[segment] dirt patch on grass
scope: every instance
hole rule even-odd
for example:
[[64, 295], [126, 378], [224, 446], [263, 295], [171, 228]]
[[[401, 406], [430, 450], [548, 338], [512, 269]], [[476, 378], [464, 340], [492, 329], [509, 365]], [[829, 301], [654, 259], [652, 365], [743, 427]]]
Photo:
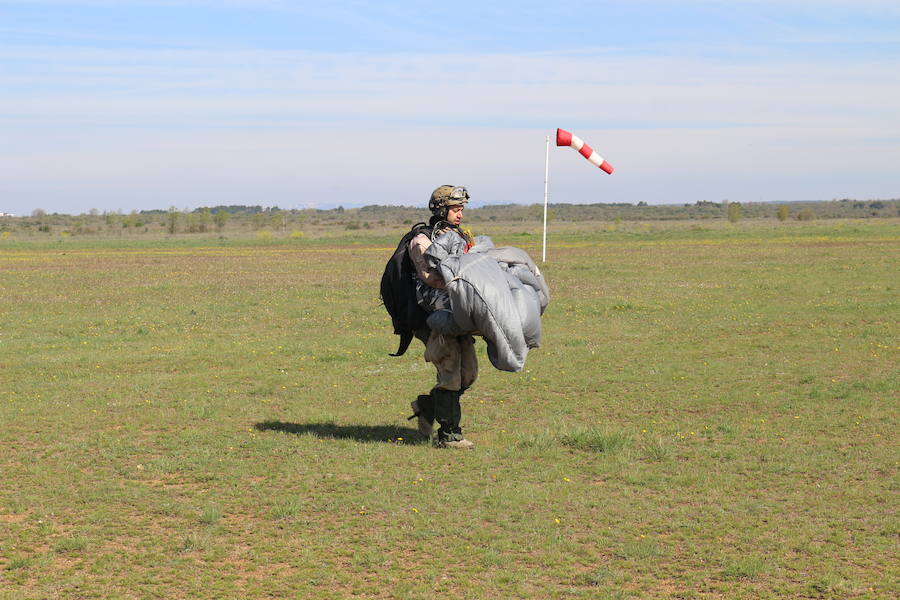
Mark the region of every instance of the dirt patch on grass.
[[27, 514], [0, 514], [0, 522], [5, 523], [20, 523], [24, 521], [28, 516]]

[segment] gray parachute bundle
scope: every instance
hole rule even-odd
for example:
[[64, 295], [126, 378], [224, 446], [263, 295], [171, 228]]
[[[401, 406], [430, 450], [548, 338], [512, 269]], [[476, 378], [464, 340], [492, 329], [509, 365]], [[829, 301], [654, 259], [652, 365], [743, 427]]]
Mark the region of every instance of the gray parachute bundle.
[[487, 342], [488, 356], [493, 366], [500, 370], [517, 372], [523, 369], [529, 348], [539, 348], [541, 340], [541, 317], [549, 302], [550, 296], [549, 289], [538, 267], [524, 250], [513, 247], [496, 248], [488, 236], [480, 236], [468, 253], [464, 253], [465, 242], [456, 234], [444, 234], [435, 239], [426, 252], [426, 259], [429, 265], [439, 269], [447, 285], [446, 289], [449, 295], [453, 322], [440, 323], [440, 314], [436, 313], [428, 320], [432, 328], [452, 334], [460, 332], [478, 332]]

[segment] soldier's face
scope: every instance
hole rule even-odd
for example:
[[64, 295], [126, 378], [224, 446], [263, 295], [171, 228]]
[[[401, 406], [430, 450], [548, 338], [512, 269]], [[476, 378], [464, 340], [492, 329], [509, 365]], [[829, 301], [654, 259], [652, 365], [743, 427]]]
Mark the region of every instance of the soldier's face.
[[448, 212], [447, 221], [455, 225], [459, 225], [462, 222], [464, 206], [454, 206], [448, 208]]

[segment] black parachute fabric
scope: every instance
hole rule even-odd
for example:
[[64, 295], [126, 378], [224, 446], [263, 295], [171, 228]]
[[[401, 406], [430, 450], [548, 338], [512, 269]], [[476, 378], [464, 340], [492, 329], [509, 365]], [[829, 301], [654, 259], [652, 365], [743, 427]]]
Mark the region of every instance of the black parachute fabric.
[[415, 269], [408, 252], [410, 240], [420, 233], [430, 234], [430, 228], [424, 223], [417, 223], [401, 239], [396, 249], [386, 264], [380, 285], [380, 295], [383, 303], [391, 318], [395, 334], [401, 336], [397, 352], [390, 356], [400, 356], [405, 353], [414, 336], [414, 332], [425, 327], [428, 313], [419, 306], [416, 297], [416, 280]]

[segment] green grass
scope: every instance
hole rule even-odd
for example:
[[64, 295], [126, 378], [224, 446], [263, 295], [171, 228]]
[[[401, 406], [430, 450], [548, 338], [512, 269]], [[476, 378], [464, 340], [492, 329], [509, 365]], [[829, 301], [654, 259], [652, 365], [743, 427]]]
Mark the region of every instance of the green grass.
[[[734, 227], [655, 223], [592, 231], [584, 227], [552, 231], [545, 272], [552, 291], [542, 342], [519, 375], [492, 370], [480, 342], [480, 380], [463, 398], [465, 431], [478, 447], [467, 454], [435, 450], [419, 439], [408, 417], [410, 401], [429, 388], [434, 376], [416, 344], [404, 358], [389, 357], [397, 343], [377, 296], [378, 279], [399, 230], [285, 240], [246, 239], [0, 241], [0, 598], [494, 598], [894, 598], [900, 593], [896, 567], [898, 467], [898, 222], [894, 220], [776, 225], [744, 220]], [[489, 236], [540, 255], [540, 232], [491, 222]]]
[[585, 429], [577, 429], [566, 432], [561, 436], [560, 441], [563, 445], [580, 450], [591, 452], [617, 453], [628, 446], [630, 442], [630, 437], [620, 432], [605, 432], [592, 427]]
[[55, 542], [53, 546], [53, 550], [58, 553], [68, 553], [77, 552], [85, 549], [89, 544], [89, 540], [83, 537], [78, 536], [76, 537], [64, 537]]

